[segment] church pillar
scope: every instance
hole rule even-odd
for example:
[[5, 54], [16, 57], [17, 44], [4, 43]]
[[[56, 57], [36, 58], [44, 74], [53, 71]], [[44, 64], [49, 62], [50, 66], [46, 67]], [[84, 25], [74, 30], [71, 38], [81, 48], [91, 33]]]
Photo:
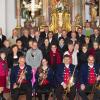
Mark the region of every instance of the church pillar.
[[48, 8], [48, 0], [43, 0], [43, 12], [44, 20], [47, 25], [49, 24], [49, 16], [48, 11], [49, 13]]
[[72, 11], [72, 24], [75, 20], [75, 0], [72, 0], [72, 8], [73, 6]]
[[83, 23], [82, 21], [84, 27], [85, 21], [85, 0], [82, 0], [82, 17]]
[[20, 28], [21, 26], [21, 14], [20, 16], [21, 12], [21, 9], [20, 0], [17, 0], [16, 5], [16, 19], [17, 21], [16, 28]]

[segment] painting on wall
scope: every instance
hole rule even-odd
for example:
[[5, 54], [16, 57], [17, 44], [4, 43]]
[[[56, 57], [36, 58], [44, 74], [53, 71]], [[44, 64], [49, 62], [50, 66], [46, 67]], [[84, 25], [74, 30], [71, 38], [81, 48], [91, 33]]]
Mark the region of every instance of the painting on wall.
[[[21, 4], [21, 17], [24, 19], [28, 19], [31, 15], [31, 11], [28, 11], [23, 4], [23, 0], [21, 0], [20, 4], [21, 2], [20, 6]], [[31, 0], [24, 0], [27, 4], [31, 2]]]
[[[31, 12], [27, 10], [23, 4], [23, 0], [20, 0], [20, 6], [19, 6], [17, 6], [18, 0], [16, 0], [15, 3], [15, 11], [16, 9], [15, 14], [16, 18], [18, 14], [18, 10], [19, 8], [20, 7], [20, 10], [21, 18], [25, 19], [29, 19], [28, 18], [31, 14]], [[31, 2], [31, 0], [24, 0], [27, 4]]]

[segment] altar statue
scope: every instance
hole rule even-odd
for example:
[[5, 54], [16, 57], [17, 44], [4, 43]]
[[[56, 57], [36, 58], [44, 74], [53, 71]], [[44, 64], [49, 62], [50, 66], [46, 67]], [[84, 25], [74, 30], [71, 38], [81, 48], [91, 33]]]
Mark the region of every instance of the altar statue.
[[56, 13], [56, 10], [54, 10], [51, 15], [51, 23], [49, 27], [50, 30], [54, 32], [56, 32], [58, 25], [58, 13]]
[[60, 1], [62, 0], [59, 0], [56, 5], [56, 9], [60, 11], [63, 11], [64, 10], [64, 6], [62, 2]]
[[97, 5], [94, 3], [92, 3], [90, 9], [91, 17], [92, 21], [95, 21], [97, 16]]
[[70, 17], [70, 13], [66, 11], [65, 7], [66, 8], [65, 6], [64, 8], [64, 2], [63, 2], [60, 0], [58, 0], [58, 1], [55, 6], [55, 8], [52, 8], [51, 12], [51, 16], [49, 17], [51, 17], [50, 30], [56, 32], [56, 29], [57, 31], [58, 27], [62, 27], [64, 29], [68, 31], [70, 31], [71, 27]]

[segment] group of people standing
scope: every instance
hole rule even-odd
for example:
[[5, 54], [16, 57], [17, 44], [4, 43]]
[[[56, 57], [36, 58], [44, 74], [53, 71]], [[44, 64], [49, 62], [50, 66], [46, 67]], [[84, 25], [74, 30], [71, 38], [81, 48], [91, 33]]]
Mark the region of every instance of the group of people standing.
[[[11, 37], [7, 39], [2, 33], [2, 29], [0, 27], [0, 97], [4, 98], [3, 95], [4, 91], [5, 93], [6, 86], [6, 82], [7, 84], [9, 79], [10, 81], [10, 85], [9, 90], [10, 88], [11, 96], [12, 100], [18, 100], [20, 92], [20, 91], [24, 91], [26, 95], [26, 99], [28, 100], [32, 100], [32, 95], [37, 94], [38, 99], [41, 100], [42, 96], [41, 97], [41, 93], [38, 92], [39, 90], [44, 91], [48, 90], [49, 92], [46, 93], [45, 100], [48, 100], [49, 96], [50, 90], [53, 89], [56, 96], [57, 100], [63, 100], [63, 94], [64, 94], [68, 95], [69, 99], [70, 100], [74, 100], [77, 91], [83, 100], [88, 100], [87, 96], [87, 92], [90, 94], [95, 84], [100, 82], [100, 32], [98, 28], [96, 28], [92, 29], [89, 22], [87, 22], [85, 28], [80, 27], [76, 30], [72, 28], [73, 29], [69, 32], [68, 32], [60, 27], [58, 28], [57, 33], [48, 30], [50, 29], [46, 25], [43, 32], [41, 32], [35, 28], [26, 28], [22, 29], [22, 35], [19, 37], [17, 29], [12, 30], [12, 37]], [[100, 98], [100, 90], [96, 88], [94, 91], [94, 95], [93, 100], [99, 100]]]

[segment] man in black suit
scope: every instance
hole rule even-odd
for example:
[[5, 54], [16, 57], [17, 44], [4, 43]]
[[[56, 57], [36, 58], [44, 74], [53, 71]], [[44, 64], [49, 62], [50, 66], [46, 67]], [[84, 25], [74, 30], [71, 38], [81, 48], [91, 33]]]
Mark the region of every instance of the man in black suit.
[[53, 31], [49, 31], [48, 36], [48, 38], [50, 45], [53, 44], [57, 44], [57, 40], [55, 39]]
[[68, 46], [68, 41], [69, 43], [70, 39], [67, 34], [68, 34], [66, 30], [62, 30], [62, 36], [60, 37], [64, 38], [65, 45]]
[[94, 41], [95, 41], [99, 43], [100, 43], [100, 34], [98, 28], [95, 28], [94, 31], [94, 35], [93, 33], [90, 37], [90, 41], [92, 42], [92, 46]]
[[82, 33], [82, 28], [80, 26], [78, 29], [78, 41], [81, 48], [82, 46], [82, 45], [85, 41], [85, 37]]
[[23, 34], [19, 39], [21, 40], [24, 52], [26, 52], [28, 50], [29, 46], [29, 44], [28, 44], [31, 39], [32, 41], [32, 38], [29, 34], [29, 30], [25, 28], [22, 33]]
[[60, 40], [59, 39], [62, 35], [62, 27], [58, 27], [57, 34], [56, 32], [54, 36], [56, 40]]
[[40, 36], [40, 32], [38, 31], [35, 32], [35, 38], [34, 36], [33, 41], [37, 41], [38, 45], [39, 49], [43, 43], [44, 39]]
[[44, 31], [40, 33], [40, 37], [43, 39], [44, 39], [48, 36], [49, 28], [50, 27], [46, 26], [44, 27]]
[[3, 46], [3, 43], [6, 39], [6, 35], [5, 37], [2, 33], [2, 28], [0, 28], [0, 48], [4, 47]]

